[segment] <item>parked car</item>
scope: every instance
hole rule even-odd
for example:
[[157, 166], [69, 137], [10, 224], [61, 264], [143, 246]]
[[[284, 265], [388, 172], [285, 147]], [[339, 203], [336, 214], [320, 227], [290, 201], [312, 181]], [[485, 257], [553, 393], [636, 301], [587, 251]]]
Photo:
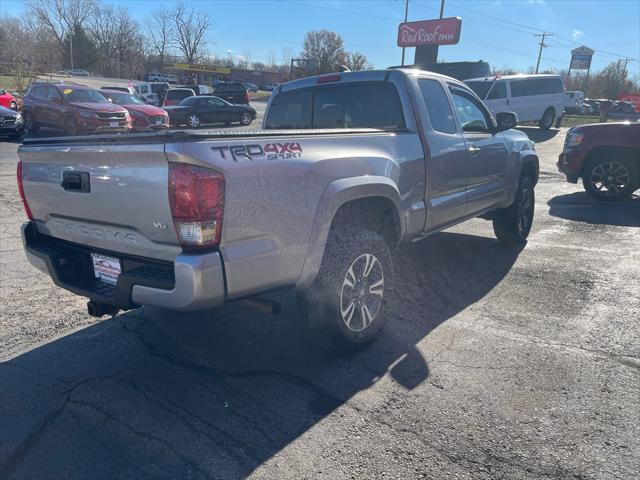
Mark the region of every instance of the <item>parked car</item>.
[[564, 111], [565, 101], [563, 79], [558, 75], [511, 75], [493, 78], [478, 78], [465, 81], [484, 102], [490, 110], [494, 116], [501, 112], [514, 112], [517, 116], [519, 122], [536, 121], [541, 129], [547, 130], [555, 124], [559, 126]]
[[23, 112], [25, 127], [28, 132], [37, 132], [40, 127], [62, 128], [70, 135], [111, 132], [125, 132], [131, 129], [131, 117], [125, 108], [111, 103], [97, 90], [83, 85], [76, 85], [33, 82], [23, 99]]
[[582, 110], [579, 114], [586, 115], [594, 115], [595, 111], [594, 112], [594, 108], [590, 103], [585, 100], [582, 105]]
[[16, 98], [10, 93], [3, 89], [0, 89], [0, 106], [14, 110], [18, 111], [18, 103]]
[[565, 94], [565, 113], [570, 114], [582, 114], [584, 110], [583, 106], [584, 98], [584, 93], [580, 91], [567, 91]]
[[181, 101], [178, 105], [165, 107], [169, 115], [171, 124], [176, 126], [185, 125], [195, 128], [203, 124], [212, 123], [220, 123], [229, 124], [234, 122], [238, 122], [242, 125], [249, 125], [256, 118], [257, 114], [256, 110], [252, 107], [248, 105], [242, 105], [232, 104], [214, 96], [191, 96]]
[[248, 104], [250, 101], [250, 97], [246, 87], [242, 82], [230, 82], [222, 84], [218, 84], [213, 93], [215, 96], [233, 104]]
[[568, 182], [575, 183], [581, 178], [586, 192], [596, 200], [613, 201], [625, 199], [640, 187], [640, 122], [619, 122], [582, 125], [571, 129], [567, 132], [563, 151], [560, 155], [557, 164], [559, 171], [565, 174]]
[[21, 113], [3, 106], [0, 106], [0, 136], [7, 136], [11, 138], [19, 138], [24, 132], [24, 122]]
[[114, 90], [128, 93], [138, 96], [134, 87], [124, 86], [104, 86], [100, 88], [102, 89], [100, 90]]
[[255, 84], [248, 82], [243, 82], [246, 88], [249, 92], [257, 92], [258, 90], [258, 86]]
[[271, 91], [275, 90], [275, 88], [281, 84], [278, 83], [270, 83], [263, 86], [262, 89], [266, 91]]
[[161, 108], [147, 104], [134, 94], [114, 90], [102, 89], [101, 92], [106, 98], [114, 104], [124, 107], [130, 114], [132, 121], [132, 131], [144, 131], [164, 129], [169, 128], [169, 115]]
[[164, 101], [166, 93], [170, 88], [169, 82], [142, 82], [134, 84], [135, 92], [138, 96], [150, 104], [158, 106], [162, 105]]
[[174, 85], [177, 84], [178, 80], [178, 79], [177, 75], [170, 74], [166, 76], [166, 81], [170, 84]]
[[[492, 220], [497, 237], [508, 244], [524, 244], [534, 219], [534, 188], [538, 179], [538, 156], [525, 133], [504, 129], [514, 114], [502, 113], [496, 122], [482, 102], [464, 83], [414, 68], [333, 74], [292, 81], [273, 95], [264, 120], [268, 129], [292, 128], [300, 131], [215, 132], [189, 131], [173, 136], [148, 133], [133, 146], [110, 136], [53, 142], [49, 139], [29, 139], [19, 148], [18, 185], [30, 221], [21, 228], [28, 261], [52, 277], [56, 285], [89, 298], [89, 314], [99, 316], [147, 304], [175, 310], [198, 310], [288, 287], [297, 289], [301, 320], [305, 317], [320, 340], [343, 352], [359, 350], [375, 339], [392, 307], [394, 248], [478, 216]], [[109, 272], [103, 272], [98, 262], [108, 262]], [[452, 105], [464, 105], [464, 117]], [[504, 254], [513, 259], [513, 249]]]
[[74, 76], [79, 76], [86, 77], [90, 76], [90, 73], [87, 71], [83, 69], [72, 69], [67, 71], [69, 75]]
[[186, 98], [190, 97], [195, 96], [194, 90], [191, 88], [171, 88], [166, 92], [165, 99], [163, 105], [165, 107], [175, 105], [177, 105]]
[[631, 102], [625, 101], [615, 101], [613, 102], [614, 106], [613, 107], [614, 111], [624, 113], [636, 113], [636, 111], [635, 107]]
[[212, 91], [211, 87], [210, 87], [206, 85], [176, 85], [171, 88], [186, 89], [192, 89], [195, 95], [210, 95]]

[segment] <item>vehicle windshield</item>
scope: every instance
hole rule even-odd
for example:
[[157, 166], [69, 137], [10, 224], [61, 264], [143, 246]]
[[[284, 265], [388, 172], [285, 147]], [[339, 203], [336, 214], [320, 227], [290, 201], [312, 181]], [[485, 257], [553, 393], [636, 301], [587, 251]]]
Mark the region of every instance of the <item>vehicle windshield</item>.
[[114, 103], [120, 105], [133, 105], [131, 104], [146, 105], [139, 97], [130, 93], [115, 91], [102, 91], [101, 93], [104, 95]]
[[80, 88], [66, 87], [61, 89], [64, 97], [65, 101], [70, 102], [77, 102], [100, 103], [109, 103], [107, 99], [102, 94], [95, 90], [87, 88]]
[[486, 96], [490, 88], [493, 83], [492, 81], [465, 81], [464, 83], [470, 87], [481, 99], [485, 99]]

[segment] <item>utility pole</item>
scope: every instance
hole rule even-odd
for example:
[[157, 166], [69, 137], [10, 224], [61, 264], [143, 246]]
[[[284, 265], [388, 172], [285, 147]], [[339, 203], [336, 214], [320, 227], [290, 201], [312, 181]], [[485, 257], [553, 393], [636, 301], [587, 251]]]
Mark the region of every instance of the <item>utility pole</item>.
[[73, 32], [72, 32], [69, 37], [70, 43], [70, 60], [71, 68], [73, 71], [74, 67], [73, 48]]
[[539, 44], [540, 46], [537, 62], [536, 66], [535, 73], [538, 74], [541, 57], [542, 51], [543, 48], [546, 47], [545, 42], [544, 44], [545, 37], [554, 35], [552, 34], [554, 33], [544, 32], [542, 33], [544, 34], [534, 34], [535, 37], [541, 37], [541, 40]]
[[[408, 18], [408, 14], [409, 0], [403, 0], [405, 4], [405, 9], [404, 22], [406, 23]], [[402, 47], [402, 56], [401, 65], [404, 66], [405, 62], [405, 47]]]

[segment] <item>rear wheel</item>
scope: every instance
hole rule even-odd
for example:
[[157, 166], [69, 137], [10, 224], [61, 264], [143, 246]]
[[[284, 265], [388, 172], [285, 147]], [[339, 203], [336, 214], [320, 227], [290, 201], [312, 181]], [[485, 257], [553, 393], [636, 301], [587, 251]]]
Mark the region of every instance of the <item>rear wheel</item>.
[[199, 116], [195, 113], [193, 113], [188, 115], [187, 120], [187, 125], [192, 128], [196, 128], [200, 126], [200, 120]]
[[391, 292], [393, 273], [391, 254], [382, 234], [364, 228], [343, 226], [338, 228], [333, 227], [328, 240], [319, 274], [310, 287], [298, 295], [299, 305], [307, 317], [311, 328], [320, 343], [342, 353], [349, 353], [362, 349], [372, 341], [384, 323], [386, 312], [386, 305]]
[[508, 244], [524, 244], [530, 232], [534, 216], [535, 201], [535, 197], [533, 181], [529, 176], [523, 175], [520, 179], [516, 196], [514, 203], [510, 206], [497, 212], [493, 221], [493, 227], [496, 237], [502, 242]]
[[39, 125], [38, 125], [30, 112], [25, 112], [24, 114], [25, 128], [28, 133], [37, 133], [39, 130]]
[[540, 129], [545, 130], [549, 130], [553, 125], [555, 118], [555, 111], [552, 107], [548, 107], [545, 111], [542, 118], [538, 122]]
[[583, 184], [586, 191], [592, 198], [602, 201], [618, 201], [629, 197], [640, 182], [637, 171], [632, 163], [618, 154], [611, 154], [611, 155], [594, 159], [590, 159], [585, 166], [582, 176]]
[[246, 125], [244, 126], [251, 124], [252, 120], [250, 113], [246, 112], [245, 112], [241, 114], [239, 122], [241, 123], [239, 124]]

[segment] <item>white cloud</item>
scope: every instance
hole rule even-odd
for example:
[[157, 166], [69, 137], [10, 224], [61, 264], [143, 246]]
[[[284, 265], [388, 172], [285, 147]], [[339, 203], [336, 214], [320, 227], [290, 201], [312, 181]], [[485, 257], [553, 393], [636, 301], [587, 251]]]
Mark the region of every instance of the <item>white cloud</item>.
[[572, 33], [571, 32], [571, 37], [575, 40], [576, 40], [582, 36], [583, 34], [584, 36], [584, 32], [578, 29], [574, 29]]

